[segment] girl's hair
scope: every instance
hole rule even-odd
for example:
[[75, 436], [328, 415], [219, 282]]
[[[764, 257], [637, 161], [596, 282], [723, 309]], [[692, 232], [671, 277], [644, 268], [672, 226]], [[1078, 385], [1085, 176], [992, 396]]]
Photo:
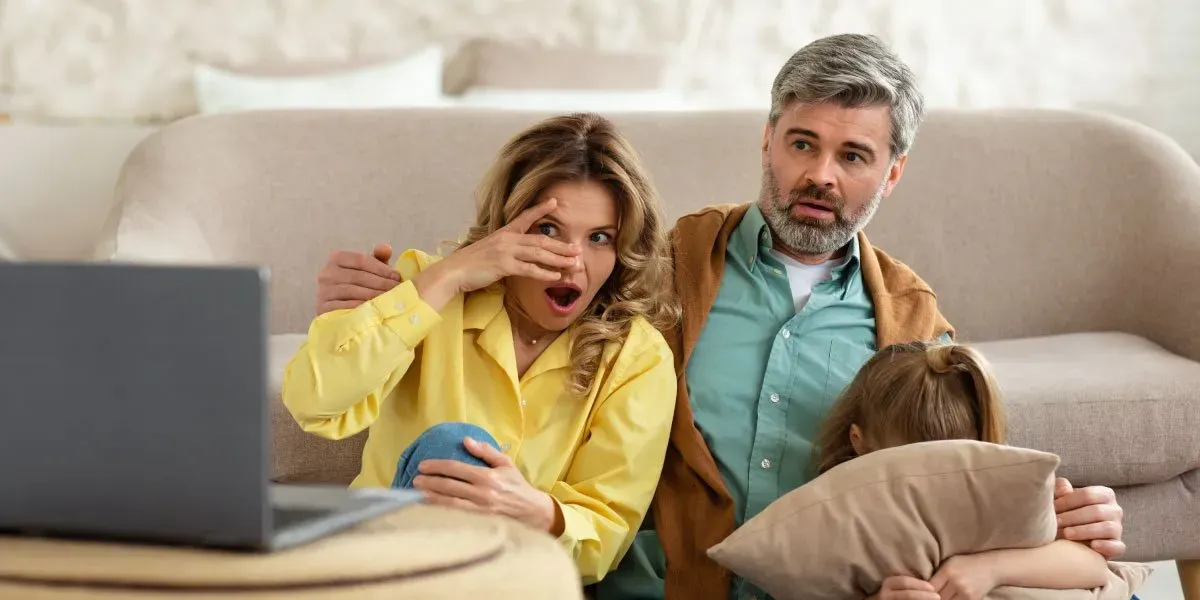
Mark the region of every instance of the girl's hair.
[[822, 425], [818, 438], [818, 473], [822, 473], [857, 456], [850, 439], [851, 426], [857, 424], [865, 444], [873, 448], [937, 440], [967, 439], [1004, 444], [1006, 429], [1003, 401], [989, 364], [979, 352], [967, 346], [951, 344], [909, 343], [889, 346], [875, 354], [862, 368], [838, 400]]
[[593, 181], [604, 186], [615, 199], [618, 217], [618, 230], [615, 240], [616, 260], [615, 269], [573, 328], [570, 350], [572, 391], [581, 396], [587, 393], [598, 369], [607, 342], [623, 342], [635, 317], [642, 316], [662, 332], [674, 326], [680, 313], [671, 278], [671, 257], [658, 195], [637, 153], [610, 121], [596, 114], [582, 113], [547, 118], [514, 137], [502, 148], [479, 186], [477, 218], [459, 247], [475, 243], [506, 225], [522, 212], [538, 203], [540, 193], [559, 182]]

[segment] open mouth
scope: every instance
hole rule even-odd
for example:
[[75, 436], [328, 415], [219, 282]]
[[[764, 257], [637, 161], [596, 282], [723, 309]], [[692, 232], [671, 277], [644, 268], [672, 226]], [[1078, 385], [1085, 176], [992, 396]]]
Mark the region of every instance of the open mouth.
[[551, 308], [560, 313], [569, 313], [575, 306], [582, 294], [582, 290], [579, 286], [572, 284], [564, 284], [546, 288], [545, 292], [550, 304]]
[[814, 211], [826, 213], [832, 213], [833, 209], [823, 204], [812, 202], [801, 202], [800, 205]]

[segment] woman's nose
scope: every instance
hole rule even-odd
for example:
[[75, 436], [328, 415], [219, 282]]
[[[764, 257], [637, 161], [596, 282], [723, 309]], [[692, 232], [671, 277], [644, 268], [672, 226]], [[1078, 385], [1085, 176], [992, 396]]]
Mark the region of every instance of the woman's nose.
[[[579, 272], [583, 270], [584, 260], [584, 252], [582, 251], [574, 257], [574, 261], [572, 265], [564, 268], [562, 271], [567, 274]], [[571, 244], [577, 249], [582, 249], [584, 245], [577, 243]]]

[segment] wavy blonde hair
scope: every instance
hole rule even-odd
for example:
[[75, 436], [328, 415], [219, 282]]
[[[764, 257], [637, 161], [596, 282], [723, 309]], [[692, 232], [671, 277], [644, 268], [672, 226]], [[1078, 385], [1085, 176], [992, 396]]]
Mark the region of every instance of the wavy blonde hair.
[[918, 343], [892, 345], [878, 352], [864, 365], [836, 403], [823, 423], [818, 436], [817, 473], [822, 473], [857, 456], [850, 439], [851, 425], [858, 424], [866, 444], [877, 448], [892, 445], [951, 439], [968, 439], [1001, 444], [1005, 442], [1006, 424], [1002, 396], [989, 364], [977, 350], [958, 344]]
[[671, 279], [671, 257], [658, 195], [638, 154], [610, 121], [596, 114], [582, 113], [548, 118], [523, 131], [505, 144], [483, 178], [478, 190], [478, 210], [475, 223], [457, 247], [470, 245], [497, 231], [525, 210], [535, 205], [541, 193], [559, 181], [592, 181], [604, 185], [617, 203], [618, 231], [615, 239], [616, 261], [615, 268], [590, 305], [570, 330], [571, 391], [584, 396], [592, 385], [607, 342], [624, 342], [634, 318], [641, 315], [662, 332], [676, 325], [680, 312]]

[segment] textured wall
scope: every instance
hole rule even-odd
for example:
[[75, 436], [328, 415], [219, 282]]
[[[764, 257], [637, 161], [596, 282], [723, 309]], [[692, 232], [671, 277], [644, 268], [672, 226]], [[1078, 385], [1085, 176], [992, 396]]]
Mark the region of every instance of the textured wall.
[[336, 58], [401, 53], [435, 40], [452, 44], [475, 35], [617, 49], [659, 50], [672, 53], [672, 83], [721, 103], [762, 105], [775, 70], [792, 51], [821, 34], [848, 31], [873, 32], [887, 39], [915, 69], [933, 106], [1007, 106], [1099, 107], [1134, 116], [1173, 133], [1200, 135], [1200, 121], [1189, 116], [1200, 109], [1196, 62], [1200, 60], [1198, 2], [1187, 0], [672, 0], [0, 0], [0, 90], [8, 90], [15, 110], [47, 117], [82, 119], [168, 118], [193, 111], [189, 65], [197, 59], [245, 64], [264, 59]]

